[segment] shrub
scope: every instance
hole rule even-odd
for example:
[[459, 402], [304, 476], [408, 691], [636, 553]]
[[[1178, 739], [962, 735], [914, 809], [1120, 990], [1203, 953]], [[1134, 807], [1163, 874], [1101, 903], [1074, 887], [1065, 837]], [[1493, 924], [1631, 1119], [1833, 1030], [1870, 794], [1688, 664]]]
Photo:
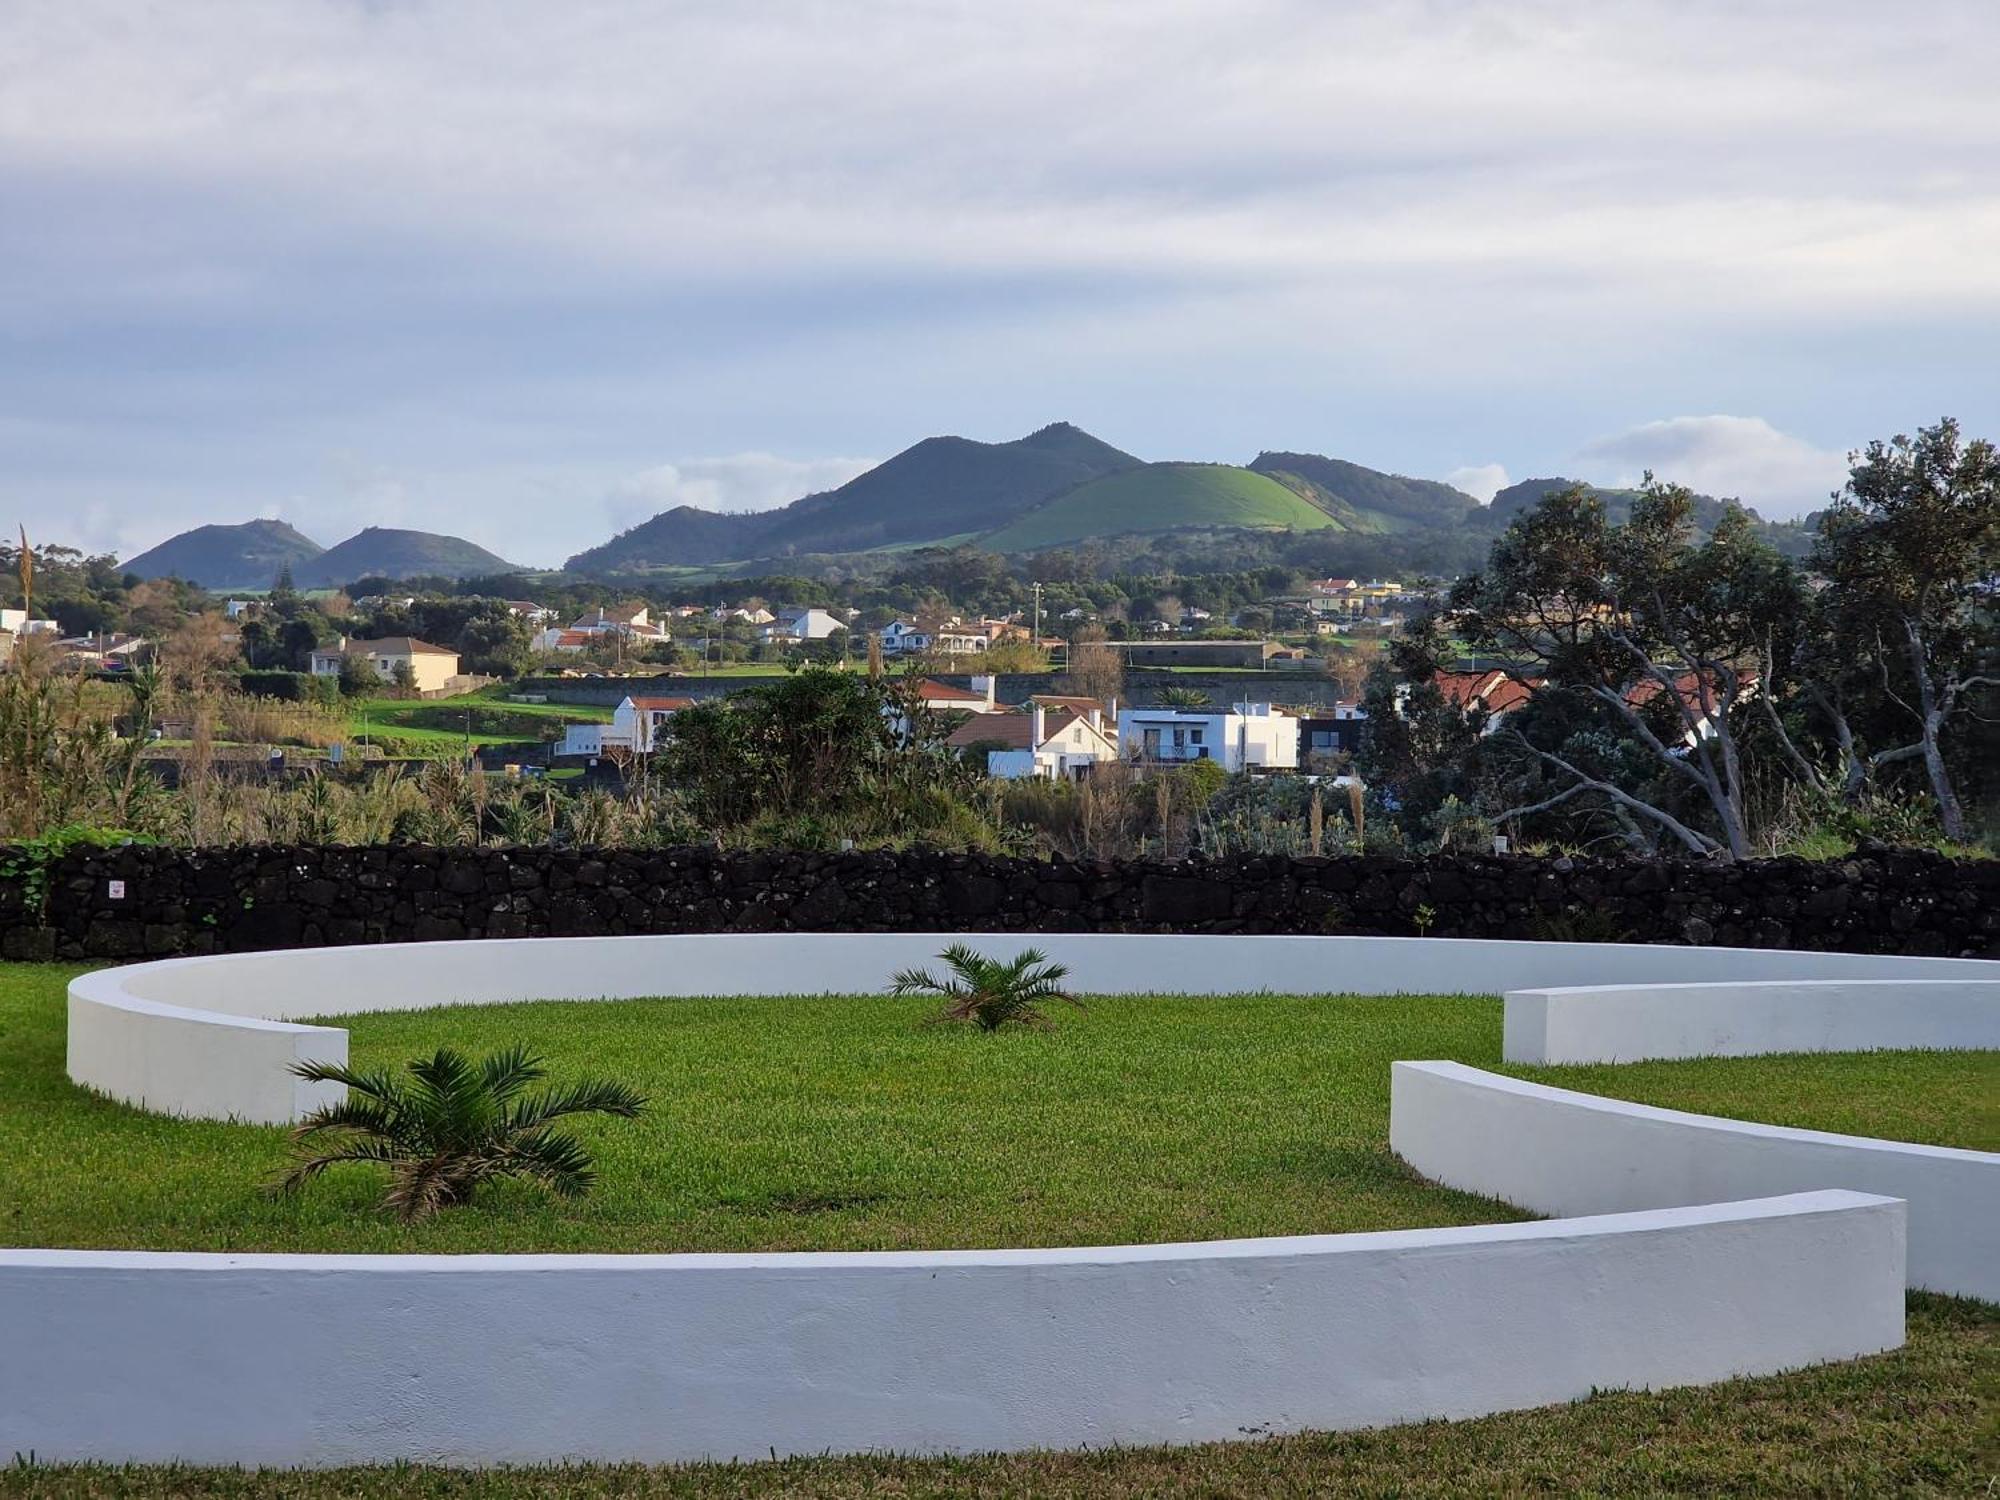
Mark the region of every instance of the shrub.
[[517, 1044], [474, 1064], [450, 1047], [407, 1064], [410, 1083], [396, 1078], [386, 1069], [365, 1071], [338, 1064], [302, 1063], [291, 1070], [303, 1080], [344, 1084], [350, 1097], [313, 1113], [294, 1127], [293, 1139], [299, 1158], [273, 1189], [293, 1193], [334, 1165], [349, 1161], [387, 1166], [390, 1180], [381, 1205], [408, 1222], [469, 1202], [478, 1187], [497, 1178], [527, 1178], [566, 1198], [584, 1195], [596, 1181], [592, 1160], [576, 1137], [552, 1127], [553, 1121], [585, 1112], [629, 1118], [641, 1114], [647, 1099], [622, 1083], [590, 1079], [522, 1098], [524, 1088], [547, 1074], [540, 1061]]
[[947, 1003], [934, 1019], [940, 1023], [973, 1022], [983, 1032], [992, 1033], [1011, 1023], [1047, 1030], [1053, 1024], [1040, 1008], [1045, 1001], [1058, 1000], [1081, 1009], [1081, 1002], [1060, 987], [1069, 972], [1066, 966], [1049, 962], [1045, 953], [1034, 949], [1024, 950], [1009, 962], [986, 958], [966, 944], [951, 944], [939, 956], [954, 977], [944, 981], [925, 970], [906, 970], [896, 975], [889, 990], [893, 995], [926, 994], [940, 996]]

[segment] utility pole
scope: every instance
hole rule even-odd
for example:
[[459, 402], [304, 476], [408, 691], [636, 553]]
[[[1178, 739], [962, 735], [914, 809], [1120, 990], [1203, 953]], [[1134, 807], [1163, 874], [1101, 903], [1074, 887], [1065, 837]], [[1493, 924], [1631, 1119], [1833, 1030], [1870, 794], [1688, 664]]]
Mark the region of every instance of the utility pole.
[[1035, 650], [1040, 651], [1041, 631], [1041, 606], [1043, 585], [1038, 581], [1031, 584], [1033, 600], [1033, 634], [1031, 640], [1031, 645]]

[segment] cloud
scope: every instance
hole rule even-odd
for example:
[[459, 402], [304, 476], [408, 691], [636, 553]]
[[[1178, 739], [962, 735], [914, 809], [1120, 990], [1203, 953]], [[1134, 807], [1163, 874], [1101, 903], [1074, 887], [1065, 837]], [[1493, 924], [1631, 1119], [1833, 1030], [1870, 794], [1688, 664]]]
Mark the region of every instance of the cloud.
[[1701, 493], [1740, 499], [1770, 517], [1795, 517], [1822, 506], [1848, 475], [1846, 454], [1818, 447], [1757, 417], [1711, 415], [1678, 417], [1650, 422], [1587, 444], [1578, 454], [1596, 482], [1619, 486], [1635, 485], [1647, 470], [1663, 481], [1683, 484]]
[[611, 503], [613, 520], [622, 529], [680, 505], [725, 512], [763, 511], [781, 506], [809, 494], [836, 487], [874, 466], [878, 460], [842, 457], [795, 460], [764, 452], [742, 453], [661, 464], [632, 475], [615, 488]]
[[[1475, 452], [1518, 472], [1640, 412], [1707, 407], [1811, 415], [1816, 432], [1852, 443], [1953, 410], [1976, 432], [2000, 419], [1989, 351], [2000, 333], [1999, 121], [1989, 82], [2000, 8], [1951, 0], [1744, 6], [1725, 0], [1464, 0], [1337, 6], [1314, 0], [1023, 0], [1007, 5], [705, 0], [443, 0], [133, 7], [124, 0], [9, 0], [0, 25], [0, 510], [108, 508], [135, 537], [191, 513], [235, 519], [282, 495], [331, 539], [364, 520], [455, 532], [556, 557], [592, 543], [607, 506], [633, 517], [656, 496], [620, 485], [665, 454], [883, 453], [937, 431], [1011, 437], [1068, 414], [1134, 451], [1223, 458], [1281, 441], [1428, 474]], [[665, 500], [753, 507], [793, 498], [776, 478], [678, 463], [652, 483]]]
[[1505, 467], [1497, 462], [1463, 467], [1452, 470], [1445, 478], [1445, 482], [1485, 503], [1490, 502], [1496, 492], [1511, 483]]

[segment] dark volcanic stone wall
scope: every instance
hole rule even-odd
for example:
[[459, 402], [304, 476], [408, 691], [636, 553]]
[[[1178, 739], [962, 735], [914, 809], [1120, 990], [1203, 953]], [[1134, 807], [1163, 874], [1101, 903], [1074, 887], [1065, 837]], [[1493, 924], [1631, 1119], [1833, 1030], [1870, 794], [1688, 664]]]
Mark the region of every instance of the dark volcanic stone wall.
[[2000, 862], [1956, 862], [1920, 852], [1873, 850], [1827, 864], [1780, 860], [1734, 864], [1481, 857], [1304, 859], [1256, 858], [1194, 863], [1069, 863], [921, 853], [770, 854], [691, 849], [620, 851], [388, 847], [183, 850], [147, 847], [72, 852], [40, 878], [0, 878], [0, 957], [115, 959], [295, 946], [440, 939], [702, 931], [861, 930], [1151, 931], [1231, 933], [1342, 933], [1661, 942], [2000, 957]]

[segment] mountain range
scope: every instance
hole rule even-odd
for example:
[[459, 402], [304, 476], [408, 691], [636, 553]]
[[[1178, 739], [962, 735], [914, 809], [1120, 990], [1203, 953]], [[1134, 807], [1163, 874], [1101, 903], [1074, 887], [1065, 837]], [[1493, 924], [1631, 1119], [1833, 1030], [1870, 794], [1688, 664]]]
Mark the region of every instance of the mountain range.
[[282, 571], [289, 568], [295, 585], [302, 588], [339, 587], [362, 578], [475, 577], [521, 572], [525, 570], [464, 539], [423, 531], [370, 527], [328, 549], [280, 520], [260, 519], [243, 523], [205, 525], [177, 535], [123, 563], [124, 570], [145, 577], [176, 577], [212, 590], [268, 590]]
[[[846, 483], [765, 512], [729, 513], [679, 505], [567, 560], [565, 572], [602, 577], [747, 571], [825, 559], [959, 544], [1015, 554], [1175, 533], [1199, 546], [1201, 537], [1259, 532], [1292, 536], [1375, 538], [1403, 555], [1437, 537], [1454, 557], [1548, 493], [1576, 482], [1557, 478], [1528, 480], [1501, 490], [1489, 506], [1445, 483], [1396, 475], [1318, 454], [1267, 450], [1248, 464], [1141, 460], [1063, 421], [1010, 442], [990, 443], [953, 436], [928, 437]], [[300, 587], [345, 585], [361, 578], [480, 577], [526, 571], [461, 538], [372, 526], [328, 550], [279, 521], [261, 520], [234, 526], [210, 525], [176, 536], [124, 565], [142, 576], [174, 575], [216, 589], [266, 589], [284, 565]], [[1760, 523], [1771, 540], [1786, 551], [1801, 551], [1806, 530], [1797, 523]], [[1615, 519], [1628, 512], [1634, 491], [1597, 489]], [[1729, 502], [1698, 496], [1696, 522], [1710, 528]]]
[[766, 512], [732, 514], [679, 506], [568, 560], [567, 572], [610, 575], [938, 545], [968, 544], [1003, 553], [1031, 552], [1117, 537], [1220, 530], [1390, 532], [1459, 525], [1481, 509], [1475, 498], [1444, 484], [1384, 473], [1319, 455], [1267, 451], [1247, 466], [1197, 462], [1146, 462], [1067, 423], [1058, 422], [1012, 442], [984, 443], [958, 437], [927, 438], [841, 486]]

